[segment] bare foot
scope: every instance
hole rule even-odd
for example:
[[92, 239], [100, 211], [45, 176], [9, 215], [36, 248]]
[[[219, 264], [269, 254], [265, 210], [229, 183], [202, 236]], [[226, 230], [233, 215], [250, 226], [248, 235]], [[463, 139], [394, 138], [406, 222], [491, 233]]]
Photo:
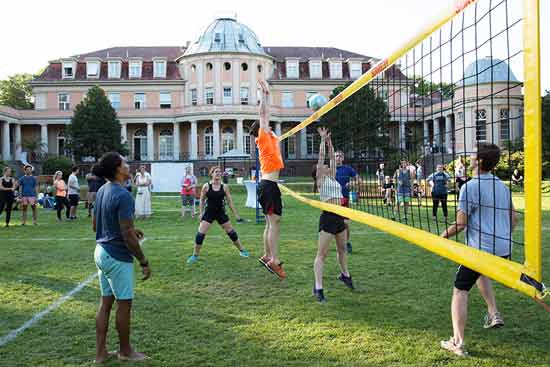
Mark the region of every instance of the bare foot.
[[118, 359], [121, 361], [141, 361], [149, 358], [144, 354], [140, 352], [132, 351], [131, 354], [127, 355], [125, 355], [120, 352], [118, 352]]
[[96, 356], [95, 363], [96, 364], [100, 364], [104, 363], [112, 358], [116, 357], [118, 353], [114, 352], [107, 352], [105, 351], [104, 353], [98, 356]]

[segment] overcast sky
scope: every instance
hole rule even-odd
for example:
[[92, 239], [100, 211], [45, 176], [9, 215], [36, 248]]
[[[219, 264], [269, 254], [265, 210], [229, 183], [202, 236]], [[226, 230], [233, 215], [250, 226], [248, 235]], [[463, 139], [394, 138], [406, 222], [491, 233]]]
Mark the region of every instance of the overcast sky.
[[[170, 46], [181, 45], [196, 38], [218, 13], [236, 13], [239, 21], [249, 26], [258, 36], [264, 46], [325, 46], [336, 47], [380, 58], [387, 56], [447, 7], [454, 0], [383, 0], [343, 1], [339, 2], [324, 0], [311, 1], [279, 0], [275, 2], [212, 0], [207, 1], [129, 0], [58, 1], [46, 0], [0, 0], [0, 33], [2, 41], [0, 47], [0, 79], [15, 73], [34, 73], [54, 59], [115, 46]], [[550, 0], [541, 0], [542, 88], [550, 90]], [[507, 0], [514, 4], [522, 0]]]

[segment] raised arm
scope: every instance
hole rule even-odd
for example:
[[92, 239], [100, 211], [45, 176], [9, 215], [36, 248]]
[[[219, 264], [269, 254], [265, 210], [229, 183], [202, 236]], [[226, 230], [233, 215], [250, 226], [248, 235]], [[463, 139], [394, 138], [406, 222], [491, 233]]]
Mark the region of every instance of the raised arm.
[[[326, 134], [326, 129], [322, 128], [318, 128], [318, 132], [321, 138], [319, 150], [319, 153], [317, 167], [317, 172], [319, 173], [320, 167], [321, 169], [324, 164], [325, 160], [325, 154]], [[320, 174], [317, 174], [318, 178]]]
[[266, 132], [270, 132], [269, 121], [269, 108], [268, 103], [269, 89], [265, 81], [260, 80], [258, 83], [260, 86], [262, 92], [261, 96], [260, 105], [260, 128], [263, 128]]
[[226, 194], [227, 202], [235, 217], [237, 221], [240, 221], [241, 218], [234, 205], [230, 192], [228, 185], [223, 185], [225, 193]]
[[332, 142], [330, 133], [326, 133], [326, 139], [328, 147], [329, 153], [328, 151], [330, 166], [330, 171], [331, 177], [336, 177], [336, 170], [335, 151]]

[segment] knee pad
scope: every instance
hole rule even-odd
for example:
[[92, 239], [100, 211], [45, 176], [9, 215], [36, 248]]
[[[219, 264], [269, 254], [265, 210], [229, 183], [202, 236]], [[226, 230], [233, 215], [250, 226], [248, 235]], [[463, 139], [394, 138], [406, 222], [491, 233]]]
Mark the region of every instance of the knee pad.
[[236, 231], [235, 230], [231, 230], [231, 231], [227, 233], [227, 234], [232, 241], [234, 242], [238, 240], [238, 236]]
[[205, 234], [198, 232], [197, 232], [195, 241], [197, 245], [202, 245], [205, 237]]

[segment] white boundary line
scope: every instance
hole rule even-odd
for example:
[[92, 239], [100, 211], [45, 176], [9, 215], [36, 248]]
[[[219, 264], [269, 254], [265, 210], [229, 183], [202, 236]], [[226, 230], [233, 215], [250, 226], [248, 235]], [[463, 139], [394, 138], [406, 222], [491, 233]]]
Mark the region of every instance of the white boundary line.
[[[33, 317], [18, 328], [11, 331], [7, 334], [1, 337], [0, 338], [0, 347], [1, 347], [12, 341], [20, 335], [24, 331], [32, 326], [40, 320], [45, 316], [58, 308], [63, 304], [70, 299], [93, 281], [98, 275], [96, 271], [70, 291], [61, 297], [57, 299], [54, 303], [50, 304], [47, 308], [34, 315]], [[145, 238], [141, 242], [142, 245], [147, 239]]]

